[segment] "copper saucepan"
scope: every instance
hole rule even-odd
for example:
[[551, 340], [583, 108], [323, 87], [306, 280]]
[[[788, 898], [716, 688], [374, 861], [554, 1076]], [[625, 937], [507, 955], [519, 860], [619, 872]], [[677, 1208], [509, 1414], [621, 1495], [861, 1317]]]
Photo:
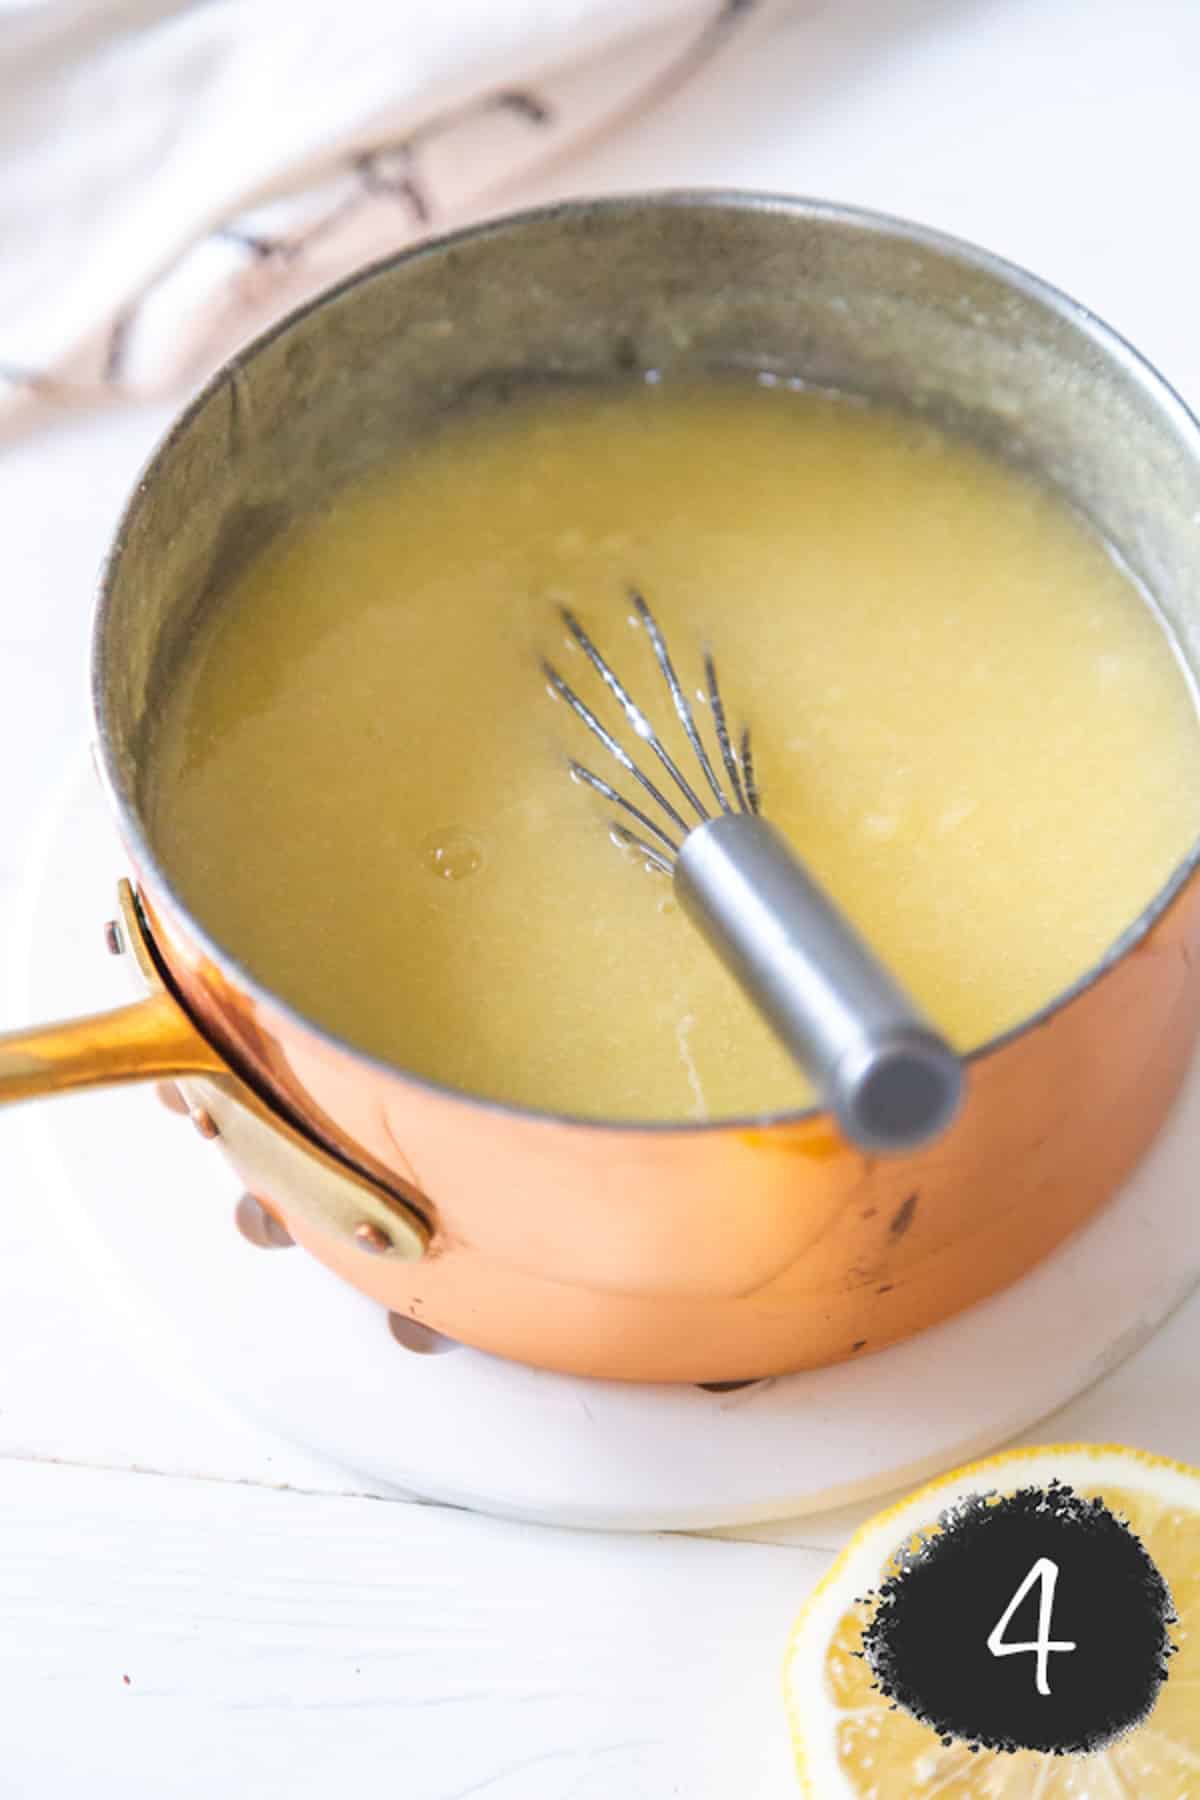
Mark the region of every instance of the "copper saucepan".
[[536, 1115], [439, 1088], [374, 1060], [307, 1022], [250, 976], [181, 901], [148, 827], [144, 796], [156, 706], [210, 597], [278, 531], [457, 406], [540, 384], [624, 380], [638, 370], [766, 370], [917, 409], [1045, 478], [1091, 519], [1150, 590], [1194, 668], [1200, 660], [1200, 428], [1160, 378], [1090, 314], [1036, 280], [978, 251], [908, 225], [820, 204], [728, 195], [677, 195], [570, 205], [486, 225], [368, 270], [291, 318], [232, 361], [190, 407], [155, 454], [126, 511], [103, 581], [93, 640], [97, 760], [133, 874], [114, 939], [129, 951], [146, 996], [122, 1012], [0, 1040], [0, 1098], [17, 1099], [83, 1086], [175, 1076], [200, 1129], [219, 1139], [249, 1186], [305, 1248], [368, 1295], [453, 1337], [521, 1361], [590, 1375], [680, 1381], [733, 1380], [831, 1362], [902, 1339], [1016, 1279], [1103, 1204], [1150, 1144], [1178, 1090], [1200, 1022], [1200, 891], [1193, 854], [1099, 965], [1037, 1016], [970, 1058], [968, 1101], [950, 1134], [922, 1153], [873, 1161], [844, 1144], [826, 1113], [712, 1125], [621, 1126]]

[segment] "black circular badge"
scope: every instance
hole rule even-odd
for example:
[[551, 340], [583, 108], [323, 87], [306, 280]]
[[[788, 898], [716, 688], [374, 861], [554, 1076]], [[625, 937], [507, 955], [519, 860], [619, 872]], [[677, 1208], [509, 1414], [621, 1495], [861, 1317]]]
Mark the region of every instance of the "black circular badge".
[[1086, 1753], [1103, 1748], [1148, 1717], [1167, 1674], [1176, 1617], [1166, 1582], [1136, 1535], [1098, 1499], [1085, 1499], [1058, 1482], [1002, 1498], [980, 1494], [955, 1507], [876, 1595], [863, 1649], [879, 1690], [941, 1736], [990, 1750]]

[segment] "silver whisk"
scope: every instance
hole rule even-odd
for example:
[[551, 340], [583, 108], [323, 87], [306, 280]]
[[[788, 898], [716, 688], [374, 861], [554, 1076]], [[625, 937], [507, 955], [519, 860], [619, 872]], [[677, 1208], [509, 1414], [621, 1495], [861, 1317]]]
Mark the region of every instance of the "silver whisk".
[[619, 706], [635, 736], [652, 751], [668, 778], [669, 794], [655, 782], [548, 661], [542, 665], [550, 685], [657, 809], [657, 818], [576, 759], [569, 764], [573, 777], [602, 795], [639, 829], [614, 818], [609, 828], [613, 839], [671, 878], [680, 903], [820, 1091], [851, 1142], [872, 1151], [909, 1149], [943, 1132], [958, 1110], [963, 1086], [962, 1064], [797, 860], [781, 835], [762, 816], [748, 729], [734, 746], [712, 654], [704, 654], [704, 675], [716, 754], [709, 754], [660, 630], [642, 595], [630, 595], [700, 772], [700, 781], [690, 780], [571, 611], [560, 609], [568, 631]]

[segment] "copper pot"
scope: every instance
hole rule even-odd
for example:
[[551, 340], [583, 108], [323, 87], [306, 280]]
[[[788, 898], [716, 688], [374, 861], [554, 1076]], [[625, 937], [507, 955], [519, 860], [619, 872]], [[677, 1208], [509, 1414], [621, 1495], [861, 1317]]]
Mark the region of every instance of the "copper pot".
[[1016, 1280], [1107, 1200], [1154, 1138], [1178, 1090], [1200, 1023], [1200, 894], [1194, 853], [1102, 961], [1034, 1018], [971, 1056], [967, 1102], [951, 1133], [922, 1153], [872, 1161], [844, 1144], [826, 1113], [710, 1125], [623, 1126], [538, 1115], [448, 1090], [376, 1061], [314, 1026], [251, 977], [182, 902], [155, 846], [144, 806], [154, 708], [209, 597], [277, 531], [458, 404], [538, 384], [624, 379], [632, 368], [768, 370], [918, 409], [1047, 479], [1096, 524], [1150, 591], [1190, 658], [1200, 630], [1200, 428], [1160, 378], [1119, 339], [1070, 300], [988, 255], [915, 227], [822, 204], [727, 195], [678, 195], [569, 205], [488, 224], [369, 269], [289, 319], [228, 364], [184, 414], [151, 460], [125, 514], [104, 576], [93, 637], [97, 759], [133, 873], [122, 924], [147, 997], [115, 1014], [0, 1040], [0, 1098], [174, 1075], [198, 1125], [221, 1141], [251, 1189], [310, 1253], [379, 1302], [464, 1342], [529, 1363], [596, 1376], [679, 1381], [734, 1380], [827, 1363], [884, 1347]]

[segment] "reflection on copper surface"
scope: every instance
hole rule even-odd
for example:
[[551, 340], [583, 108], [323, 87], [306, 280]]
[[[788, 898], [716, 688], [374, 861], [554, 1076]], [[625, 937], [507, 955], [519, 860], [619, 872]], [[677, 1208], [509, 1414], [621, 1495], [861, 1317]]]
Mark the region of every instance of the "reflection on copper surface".
[[932, 1148], [909, 1157], [867, 1159], [840, 1142], [826, 1115], [777, 1126], [656, 1132], [541, 1120], [454, 1097], [373, 1065], [230, 988], [169, 916], [147, 905], [161, 953], [183, 998], [232, 1062], [337, 1151], [415, 1202], [436, 1230], [427, 1258], [398, 1265], [362, 1256], [289, 1216], [286, 1195], [270, 1196], [291, 1235], [336, 1272], [387, 1307], [455, 1339], [518, 1360], [592, 1376], [689, 1382], [746, 1379], [871, 1353], [951, 1315], [1022, 1276], [1107, 1200], [1154, 1138], [1179, 1088], [1200, 1022], [1200, 884], [1193, 879], [1140, 945], [1059, 1010], [973, 1062], [967, 1104], [952, 1132]]

